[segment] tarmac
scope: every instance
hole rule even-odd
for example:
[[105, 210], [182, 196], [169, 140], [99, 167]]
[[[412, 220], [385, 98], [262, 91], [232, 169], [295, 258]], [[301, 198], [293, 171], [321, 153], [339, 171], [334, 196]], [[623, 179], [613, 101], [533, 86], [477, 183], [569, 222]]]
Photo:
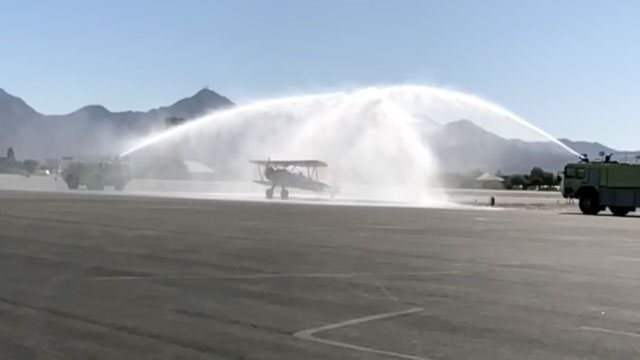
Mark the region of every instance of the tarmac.
[[548, 211], [415, 208], [372, 206], [333, 206], [282, 202], [205, 200], [72, 192], [25, 192], [0, 190], [0, 359], [517, 359], [640, 359], [640, 217], [582, 216], [574, 205]]

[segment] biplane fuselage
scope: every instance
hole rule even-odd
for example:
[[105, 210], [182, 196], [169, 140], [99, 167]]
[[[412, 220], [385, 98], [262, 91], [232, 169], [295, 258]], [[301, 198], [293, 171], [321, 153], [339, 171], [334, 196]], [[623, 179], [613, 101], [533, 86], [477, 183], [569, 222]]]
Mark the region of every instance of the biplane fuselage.
[[[277, 186], [281, 188], [281, 198], [288, 199], [288, 192], [287, 188], [292, 188], [316, 192], [324, 192], [330, 190], [330, 186], [318, 180], [318, 173], [317, 169], [320, 167], [327, 167], [326, 163], [316, 160], [299, 160], [275, 161], [269, 160], [265, 161], [261, 160], [253, 160], [249, 162], [257, 165], [260, 179], [253, 182], [271, 187], [266, 190], [266, 198], [273, 198], [273, 192]], [[306, 169], [306, 174], [301, 171], [296, 172], [297, 167]]]

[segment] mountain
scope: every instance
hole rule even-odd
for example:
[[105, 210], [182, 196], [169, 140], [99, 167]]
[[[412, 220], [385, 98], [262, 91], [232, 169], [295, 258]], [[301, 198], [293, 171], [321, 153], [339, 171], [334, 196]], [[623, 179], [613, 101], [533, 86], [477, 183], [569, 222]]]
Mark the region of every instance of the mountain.
[[[449, 172], [464, 172], [473, 169], [480, 169], [484, 171], [508, 173], [528, 173], [532, 167], [538, 166], [550, 171], [556, 171], [562, 169], [566, 163], [577, 160], [575, 156], [553, 142], [530, 142], [514, 139], [505, 139], [482, 128], [469, 120], [464, 119], [448, 123], [427, 137], [425, 141], [431, 148], [439, 162], [442, 170]], [[587, 150], [588, 154], [608, 149], [600, 144], [581, 147], [585, 142], [573, 142], [566, 140], [570, 147], [575, 144], [577, 148]]]
[[23, 101], [23, 100], [8, 93], [2, 89], [0, 89], [0, 142], [6, 139], [27, 123], [38, 119], [43, 116], [37, 112]]
[[234, 105], [229, 99], [215, 92], [208, 89], [202, 89], [191, 97], [180, 100], [173, 104], [167, 107], [162, 107], [151, 111], [150, 113], [162, 115], [174, 116], [186, 118], [194, 118], [205, 114], [210, 111], [232, 106]]
[[416, 119], [420, 121], [420, 131], [422, 136], [428, 135], [441, 130], [442, 126], [441, 124], [433, 120], [432, 118], [425, 114], [419, 113], [415, 113], [411, 116]]
[[[10, 146], [14, 147], [19, 158], [31, 157], [38, 159], [80, 154], [87, 155], [117, 153], [130, 144], [132, 139], [146, 135], [151, 131], [165, 126], [164, 122], [167, 117], [180, 117], [191, 119], [235, 105], [229, 99], [209, 89], [202, 89], [192, 96], [179, 100], [172, 104], [145, 111], [113, 112], [101, 105], [88, 105], [68, 114], [60, 115], [44, 115], [31, 108], [25, 101], [0, 89], [0, 153]], [[504, 173], [518, 173], [527, 172], [535, 165], [550, 171], [560, 170], [567, 162], [575, 161], [576, 157], [552, 142], [531, 142], [503, 138], [477, 125], [473, 121], [464, 119], [442, 125], [425, 114], [413, 114], [419, 125], [420, 136], [431, 149], [445, 172], [462, 172], [480, 168], [484, 171], [500, 171]], [[616, 151], [599, 143], [561, 139], [563, 143], [580, 153], [586, 153], [592, 158], [597, 158], [600, 151], [611, 152]], [[223, 141], [211, 140], [215, 144], [227, 144], [223, 148], [217, 149], [217, 153], [233, 152], [234, 138]], [[241, 133], [232, 136], [241, 137]]]
[[0, 88], [0, 119], [7, 119], [12, 117], [17, 118], [25, 117], [30, 118], [35, 117], [41, 115], [28, 105], [20, 98], [12, 95], [8, 93], [4, 90]]
[[568, 139], [564, 139], [559, 139], [560, 141], [571, 148], [577, 152], [581, 154], [587, 154], [590, 158], [594, 158], [598, 157], [600, 152], [611, 153], [619, 151], [614, 149], [597, 142], [576, 141], [572, 141]]
[[203, 115], [211, 111], [225, 108], [235, 105], [229, 99], [209, 89], [202, 89], [192, 96], [178, 101], [171, 105], [157, 108], [145, 112], [137, 111], [112, 112], [101, 105], [91, 105], [83, 107], [71, 113], [64, 115], [53, 115], [52, 118], [61, 119], [85, 119], [89, 121], [96, 121], [110, 123], [120, 127], [140, 130], [148, 127], [157, 125], [163, 121], [168, 117], [181, 117], [187, 119], [192, 119]]
[[180, 117], [191, 119], [201, 116], [209, 112], [226, 108], [235, 105], [229, 99], [209, 89], [202, 89], [192, 96], [180, 100], [170, 105], [144, 111], [113, 112], [101, 105], [88, 105], [68, 114], [60, 115], [44, 115], [31, 108], [25, 101], [0, 89], [0, 150], [13, 145], [19, 157], [32, 157], [42, 159], [46, 157], [56, 157], [80, 153], [96, 154], [101, 153], [111, 153], [119, 151], [128, 138], [145, 134], [154, 128], [163, 127], [166, 117]]

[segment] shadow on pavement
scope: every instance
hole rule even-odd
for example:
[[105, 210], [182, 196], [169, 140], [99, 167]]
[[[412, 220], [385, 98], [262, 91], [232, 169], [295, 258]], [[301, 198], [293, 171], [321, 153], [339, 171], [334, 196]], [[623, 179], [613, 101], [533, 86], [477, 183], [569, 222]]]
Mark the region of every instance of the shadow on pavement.
[[585, 215], [580, 212], [560, 212], [557, 214], [564, 215], [571, 215], [576, 216], [591, 217], [595, 216], [596, 217], [606, 217], [623, 218], [627, 218], [636, 219], [640, 218], [640, 214], [629, 214], [625, 216], [616, 216], [610, 213], [601, 213], [597, 215]]

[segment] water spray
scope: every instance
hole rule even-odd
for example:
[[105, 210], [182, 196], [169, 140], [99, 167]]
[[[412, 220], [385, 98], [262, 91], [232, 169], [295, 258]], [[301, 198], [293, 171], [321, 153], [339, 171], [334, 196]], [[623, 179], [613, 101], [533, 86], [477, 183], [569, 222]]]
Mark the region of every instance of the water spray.
[[[429, 114], [429, 105], [435, 103], [451, 107], [466, 109], [514, 122], [554, 143], [574, 155], [580, 156], [560, 141], [539, 128], [501, 107], [474, 96], [455, 91], [423, 86], [392, 86], [379, 88], [374, 87], [345, 92], [282, 98], [256, 102], [207, 115], [142, 139], [120, 155], [126, 156], [149, 147], [180, 141], [189, 143], [195, 151], [205, 155], [217, 155], [216, 162], [224, 162], [240, 172], [249, 170], [248, 159], [269, 156], [288, 159], [314, 158], [329, 162], [331, 172], [329, 181], [339, 182], [345, 194], [350, 189], [358, 196], [417, 202], [446, 202], [445, 193], [439, 190], [439, 165], [421, 131], [423, 124], [416, 113]], [[246, 179], [251, 173], [244, 173]]]

